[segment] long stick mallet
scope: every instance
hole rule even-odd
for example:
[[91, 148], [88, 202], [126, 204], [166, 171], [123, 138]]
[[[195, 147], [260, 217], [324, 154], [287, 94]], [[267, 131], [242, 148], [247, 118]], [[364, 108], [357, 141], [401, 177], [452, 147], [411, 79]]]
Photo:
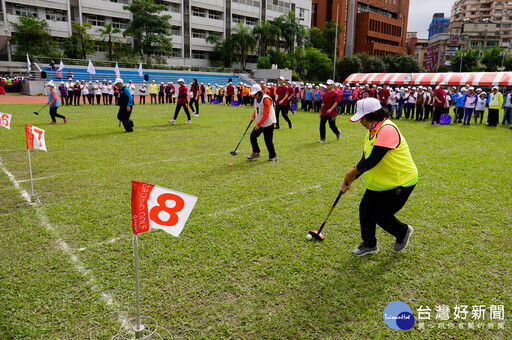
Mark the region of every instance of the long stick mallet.
[[321, 233], [321, 232], [325, 225], [329, 217], [336, 206], [339, 200], [343, 193], [341, 189], [337, 197], [329, 211], [326, 217], [318, 231], [316, 230], [311, 230], [309, 231], [309, 235], [310, 235], [317, 240], [322, 241], [324, 240], [324, 237]]
[[239, 146], [246, 134], [253, 121], [251, 120], [244, 133], [238, 144], [235, 149], [235, 150], [230, 152], [231, 155], [237, 155], [236, 149], [237, 150]]
[[49, 105], [48, 102], [47, 104], [42, 107], [42, 108], [37, 111], [34, 111], [35, 116], [36, 115], [39, 115], [39, 112], [45, 108], [45, 107]]

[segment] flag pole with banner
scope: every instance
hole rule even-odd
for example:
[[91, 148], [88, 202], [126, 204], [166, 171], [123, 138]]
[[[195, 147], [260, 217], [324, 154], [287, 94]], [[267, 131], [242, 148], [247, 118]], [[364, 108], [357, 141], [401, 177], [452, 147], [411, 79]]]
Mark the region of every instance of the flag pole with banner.
[[138, 73], [141, 79], [140, 81], [142, 84], [143, 77], [143, 73], [142, 62], [140, 62], [139, 66]]
[[12, 115], [10, 114], [0, 112], [0, 127], [4, 127], [10, 130], [11, 122]]
[[[131, 205], [135, 271], [136, 305], [136, 318], [129, 321], [133, 324], [121, 326], [118, 334], [112, 339], [132, 339], [132, 334], [137, 339], [144, 339], [153, 335], [159, 336], [162, 340], [164, 335], [172, 337], [171, 333], [166, 329], [158, 325], [157, 321], [150, 317], [145, 316], [141, 316], [140, 299], [139, 264], [139, 243], [138, 234], [150, 231], [156, 229], [160, 229], [176, 237], [178, 237], [183, 229], [187, 220], [197, 201], [197, 197], [158, 186], [137, 181], [132, 181]], [[143, 320], [148, 321], [143, 324]], [[171, 202], [174, 204], [167, 204]]]
[[60, 67], [56, 70], [61, 71], [64, 69], [64, 65], [62, 60], [61, 59], [59, 66]]
[[29, 164], [30, 183], [31, 191], [31, 199], [35, 198], [34, 197], [33, 179], [31, 166], [30, 149], [42, 150], [47, 151], [45, 141], [45, 131], [34, 126], [27, 124], [26, 123], [25, 127], [27, 147], [28, 160]]
[[89, 60], [87, 72], [90, 74], [90, 81], [92, 81], [92, 75], [96, 73], [95, 70], [95, 69], [90, 59]]
[[28, 73], [30, 76], [31, 68], [31, 61], [30, 61], [28, 53], [27, 52], [26, 58], [27, 56], [27, 67]]
[[120, 72], [117, 61], [116, 63], [115, 68], [115, 74], [116, 78], [121, 78]]

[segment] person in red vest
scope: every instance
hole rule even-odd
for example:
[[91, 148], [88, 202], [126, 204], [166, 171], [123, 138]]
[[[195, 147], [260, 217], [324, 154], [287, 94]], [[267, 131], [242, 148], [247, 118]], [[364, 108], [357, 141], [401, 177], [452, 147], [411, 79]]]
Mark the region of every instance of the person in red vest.
[[200, 86], [200, 93], [201, 103], [204, 104], [205, 104], [205, 97], [206, 89], [203, 83], [201, 83]]
[[229, 82], [226, 88], [226, 100], [225, 104], [227, 107], [227, 105], [231, 106], [231, 103], [233, 99], [234, 93], [234, 88], [232, 84], [232, 82]]
[[279, 80], [279, 86], [277, 89], [277, 100], [276, 107], [275, 111], [276, 121], [275, 129], [280, 129], [279, 122], [279, 114], [281, 113], [283, 117], [288, 123], [290, 130], [292, 127], [292, 123], [288, 116], [288, 112], [290, 105], [289, 106], [290, 101], [293, 97], [293, 94], [290, 96], [289, 90], [284, 81], [284, 77], [280, 76], [278, 82]]
[[176, 124], [176, 119], [182, 107], [183, 107], [188, 119], [185, 123], [186, 124], [190, 124], [191, 122], [190, 114], [188, 108], [188, 91], [186, 85], [185, 87], [184, 79], [181, 78], [177, 80], [179, 85], [178, 91], [178, 95], [177, 104], [175, 111], [175, 113], [173, 119], [169, 121], [169, 123], [174, 124]]

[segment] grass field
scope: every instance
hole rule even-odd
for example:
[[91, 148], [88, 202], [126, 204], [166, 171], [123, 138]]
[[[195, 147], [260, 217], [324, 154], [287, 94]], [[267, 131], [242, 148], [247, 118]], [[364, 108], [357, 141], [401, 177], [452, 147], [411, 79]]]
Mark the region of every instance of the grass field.
[[[328, 143], [318, 144], [318, 115], [299, 111], [293, 118], [294, 128], [275, 131], [274, 139], [279, 161], [268, 162], [262, 136], [260, 140], [264, 157], [250, 163], [245, 157], [251, 152], [248, 135], [243, 141], [238, 156], [230, 156], [247, 125], [251, 108], [202, 105], [201, 115], [188, 126], [182, 111], [175, 127], [167, 124], [175, 105], [134, 106], [135, 133], [127, 134], [117, 127], [116, 107], [62, 107], [59, 113], [69, 116], [68, 124], [49, 125], [47, 110], [38, 117], [32, 113], [39, 105], [0, 105], [0, 112], [13, 113], [12, 130], [0, 129], [0, 243], [0, 339], [109, 339], [118, 332], [122, 320], [135, 315], [134, 269], [130, 211], [131, 180], [140, 180], [200, 197], [179, 239], [158, 231], [140, 235], [142, 314], [153, 317], [177, 338], [367, 339], [512, 339], [512, 258], [511, 161], [512, 133], [507, 127], [489, 128], [482, 125], [432, 127], [425, 123], [398, 121], [419, 169], [420, 181], [398, 218], [416, 228], [408, 248], [400, 254], [391, 250], [395, 239], [378, 228], [379, 254], [361, 258], [354, 257], [349, 252], [360, 243], [358, 205], [364, 191], [364, 178], [357, 181], [339, 203], [325, 229], [325, 242], [308, 242], [305, 238], [308, 230], [318, 228], [338, 192], [344, 173], [360, 160], [365, 129], [359, 124], [348, 123], [348, 115], [337, 119], [343, 135], [338, 142], [328, 128]], [[394, 331], [383, 322], [384, 307], [395, 299], [408, 303], [417, 319], [420, 306], [432, 309], [431, 320], [419, 320], [411, 331]], [[41, 205], [27, 205], [19, 191], [30, 189], [24, 129], [26, 123], [45, 129], [48, 152], [31, 152], [35, 193], [40, 195]], [[468, 315], [462, 330], [453, 313], [455, 306], [468, 305]], [[504, 305], [504, 321], [489, 320], [490, 305]], [[486, 305], [485, 321], [471, 319], [471, 311], [473, 305]], [[436, 319], [436, 306], [450, 307], [450, 321]]]

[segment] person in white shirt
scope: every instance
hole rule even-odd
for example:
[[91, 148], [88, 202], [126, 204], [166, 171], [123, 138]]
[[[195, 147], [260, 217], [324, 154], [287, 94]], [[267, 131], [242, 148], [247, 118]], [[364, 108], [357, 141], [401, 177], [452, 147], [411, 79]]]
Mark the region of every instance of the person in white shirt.
[[69, 78], [67, 83], [65, 84], [67, 92], [66, 102], [66, 106], [72, 105], [73, 104], [74, 94], [74, 84], [72, 80], [72, 78]]
[[412, 120], [413, 119], [415, 114], [416, 98], [417, 98], [416, 87], [412, 87], [412, 88], [409, 92], [405, 94], [405, 119], [409, 119], [409, 116]]
[[97, 105], [100, 105], [101, 98], [102, 94], [102, 90], [101, 85], [97, 79], [93, 87], [94, 91], [94, 94], [96, 98]]
[[108, 103], [108, 85], [106, 80], [105, 79], [101, 85], [101, 92], [103, 105], [107, 105]]
[[391, 118], [395, 118], [394, 117], [397, 107], [397, 96], [399, 96], [399, 90], [397, 87], [394, 91], [390, 86], [390, 92], [389, 103], [390, 111], [389, 113]]
[[143, 81], [139, 89], [139, 104], [144, 104], [145, 106], [145, 98], [148, 94], [148, 90], [146, 86], [146, 82], [144, 81]]
[[110, 82], [109, 80], [108, 85], [108, 99], [109, 105], [112, 105], [112, 101], [114, 96], [114, 85], [111, 80]]
[[427, 95], [422, 86], [419, 86], [418, 90], [419, 90], [416, 97], [416, 104], [415, 102], [416, 108], [416, 121], [423, 121], [423, 118], [424, 108], [428, 101], [428, 99]]
[[135, 85], [131, 82], [133, 81], [129, 80], [128, 86], [127, 86], [130, 91], [131, 95], [134, 96], [135, 90]]
[[84, 106], [86, 106], [86, 97], [89, 101], [89, 105], [90, 104], [90, 100], [88, 87], [86, 83], [82, 80], [80, 85], [81, 93], [83, 101]]
[[487, 102], [487, 96], [486, 92], [482, 92], [482, 91], [479, 87], [476, 91], [478, 98], [477, 102], [475, 106], [475, 114], [474, 118], [475, 124], [477, 123], [477, 119], [480, 118], [480, 124], [482, 123], [484, 114], [486, 108]]

